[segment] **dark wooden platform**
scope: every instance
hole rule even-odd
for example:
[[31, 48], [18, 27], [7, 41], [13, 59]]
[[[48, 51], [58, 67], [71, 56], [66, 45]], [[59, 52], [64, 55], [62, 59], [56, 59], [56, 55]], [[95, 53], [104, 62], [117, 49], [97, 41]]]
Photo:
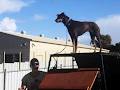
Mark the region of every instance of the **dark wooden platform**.
[[65, 89], [70, 90], [91, 90], [92, 87], [98, 74], [99, 70], [94, 68], [83, 68], [85, 69], [73, 70], [59, 70], [61, 71], [54, 73], [56, 72], [51, 72], [47, 73], [47, 74], [44, 79], [40, 85], [40, 89], [43, 90], [49, 90], [47, 89], [54, 90], [67, 90]]
[[[116, 83], [120, 81], [120, 55], [116, 54], [106, 53], [101, 53], [97, 52], [99, 53], [78, 53], [62, 54], [52, 54], [51, 57], [72, 57], [70, 56], [74, 57], [79, 69], [84, 68], [100, 68], [100, 72], [101, 71], [104, 69], [104, 73], [106, 82], [107, 90], [114, 90], [118, 88], [119, 88], [119, 83]], [[56, 82], [55, 84], [52, 80], [52, 79], [48, 82], [52, 82], [54, 83], [54, 86], [57, 85], [57, 81], [54, 82]], [[83, 83], [87, 82], [86, 81], [82, 82], [80, 77], [78, 77], [79, 79], [77, 80], [79, 80]], [[44, 82], [48, 83], [47, 82], [46, 80], [45, 80], [42, 85], [44, 86], [45, 83]], [[85, 76], [80, 72], [79, 71], [81, 77], [83, 76], [81, 75]], [[102, 77], [102, 82], [104, 86], [104, 81]], [[56, 80], [58, 79], [59, 81], [59, 75], [56, 79]], [[84, 86], [87, 87], [91, 85], [86, 85], [88, 86]], [[93, 89], [91, 90], [97, 90], [95, 89], [97, 88]], [[102, 64], [102, 59], [103, 61], [103, 65]], [[87, 78], [88, 77], [83, 77], [83, 78]], [[63, 77], [66, 75], [63, 73], [64, 74]], [[53, 75], [54, 77], [54, 74], [50, 74]], [[48, 74], [47, 78], [49, 76]], [[70, 78], [75, 78], [73, 77], [72, 77]], [[70, 86], [72, 86], [71, 83]], [[82, 89], [84, 90], [86, 88]], [[103, 89], [101, 90], [106, 90], [104, 89]], [[75, 77], [77, 77], [76, 75]], [[89, 73], [88, 74], [89, 76]], [[103, 66], [104, 65], [104, 67]]]

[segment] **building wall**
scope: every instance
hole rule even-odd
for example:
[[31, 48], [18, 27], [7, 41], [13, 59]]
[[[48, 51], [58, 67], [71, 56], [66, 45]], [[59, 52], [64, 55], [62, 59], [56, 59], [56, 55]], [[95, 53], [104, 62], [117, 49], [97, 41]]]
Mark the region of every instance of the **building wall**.
[[[50, 54], [61, 53], [72, 53], [73, 49], [72, 44], [71, 42], [66, 42], [62, 40], [51, 39], [43, 37], [23, 37], [23, 35], [22, 34], [18, 36], [17, 35], [13, 35], [5, 33], [0, 33], [0, 43], [1, 41], [0, 48], [0, 63], [2, 63], [4, 59], [3, 58], [4, 56], [3, 51], [6, 54], [14, 54], [18, 53], [22, 57], [22, 61], [29, 61], [33, 58], [38, 58], [38, 59], [41, 64], [40, 68], [46, 68], [48, 67], [48, 63], [50, 55]], [[87, 52], [94, 52], [94, 48], [86, 45], [79, 44], [78, 47], [77, 51], [78, 53]], [[13, 66], [12, 71], [14, 67], [18, 67], [18, 69], [22, 69], [22, 70], [27, 68], [28, 69], [29, 67], [29, 65], [24, 62], [21, 62], [19, 65], [19, 62], [15, 63], [17, 62], [11, 64]], [[10, 66], [10, 63], [6, 63], [6, 68], [8, 64], [9, 67]], [[68, 63], [67, 61], [66, 64], [70, 63], [71, 66], [71, 62], [70, 59]], [[99, 51], [99, 49], [96, 50]], [[4, 66], [3, 64], [2, 66]], [[7, 68], [9, 69], [11, 68]], [[20, 57], [19, 58], [20, 60]], [[27, 67], [26, 66], [27, 64]]]
[[[66, 43], [59, 40], [56, 40], [55, 44], [53, 41], [53, 43], [48, 41], [49, 42], [35, 41], [31, 41], [30, 44], [30, 59], [35, 58], [37, 58], [41, 64], [40, 67], [41, 68], [46, 68], [48, 67], [48, 63], [50, 55], [50, 54], [61, 53], [72, 53], [73, 49], [71, 41], [70, 43], [69, 41], [66, 45]], [[85, 52], [83, 53], [88, 52], [94, 52], [94, 48], [86, 45], [79, 44], [78, 47], [77, 52], [81, 53]], [[72, 59], [71, 57], [71, 60], [70, 59], [67, 63], [66, 61], [66, 64], [70, 64], [71, 67], [72, 61], [71, 62]], [[99, 49], [96, 50], [99, 51]], [[62, 61], [61, 59], [61, 61], [60, 64]]]
[[23, 38], [8, 34], [2, 33], [0, 33], [0, 55], [1, 59], [0, 57], [0, 62], [4, 62], [2, 61], [3, 59], [3, 52], [5, 52], [5, 54], [17, 54], [18, 53], [19, 55], [20, 51], [22, 53], [23, 61], [28, 61], [29, 60], [28, 56], [29, 58], [29, 54], [28, 51], [29, 53], [30, 43], [29, 45], [30, 41], [31, 40]]

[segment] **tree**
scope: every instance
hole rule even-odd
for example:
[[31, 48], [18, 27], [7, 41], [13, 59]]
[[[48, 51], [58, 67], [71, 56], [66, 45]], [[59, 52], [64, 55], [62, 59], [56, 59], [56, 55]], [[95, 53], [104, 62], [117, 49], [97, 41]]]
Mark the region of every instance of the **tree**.
[[120, 42], [118, 43], [116, 43], [115, 46], [115, 51], [120, 53]]
[[106, 34], [107, 35], [101, 35], [101, 43], [103, 48], [111, 50], [109, 51], [115, 53], [120, 53], [120, 42], [119, 42], [114, 45], [111, 44], [112, 40], [110, 35]]
[[105, 49], [109, 49], [111, 51], [109, 52], [115, 53], [119, 53], [120, 55], [120, 42], [118, 43], [117, 43], [114, 45], [110, 45]]
[[110, 45], [111, 45], [112, 40], [110, 35], [106, 34], [107, 35], [101, 35], [101, 43], [103, 48], [105, 48]]

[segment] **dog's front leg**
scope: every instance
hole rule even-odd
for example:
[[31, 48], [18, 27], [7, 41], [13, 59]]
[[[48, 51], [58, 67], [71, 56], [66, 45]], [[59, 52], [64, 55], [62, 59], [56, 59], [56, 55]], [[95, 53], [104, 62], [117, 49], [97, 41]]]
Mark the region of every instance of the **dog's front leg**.
[[73, 45], [73, 54], [75, 52], [75, 48], [74, 39], [72, 43]]
[[73, 53], [75, 53], [75, 39], [72, 39], [73, 49]]
[[77, 36], [75, 39], [75, 54], [77, 51], [77, 42], [78, 44], [77, 40]]
[[77, 51], [77, 38], [74, 38], [73, 41], [73, 53], [76, 53]]

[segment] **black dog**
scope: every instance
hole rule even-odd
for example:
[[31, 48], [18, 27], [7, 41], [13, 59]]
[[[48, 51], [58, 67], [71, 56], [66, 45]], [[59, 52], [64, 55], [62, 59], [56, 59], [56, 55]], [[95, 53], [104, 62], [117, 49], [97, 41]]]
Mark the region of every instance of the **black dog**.
[[95, 49], [96, 49], [96, 45], [98, 45], [99, 43], [100, 51], [101, 53], [101, 45], [100, 34], [100, 30], [97, 24], [93, 22], [84, 22], [76, 21], [71, 19], [62, 12], [62, 13], [57, 15], [57, 19], [55, 20], [57, 23], [62, 22], [67, 28], [69, 33], [72, 40], [73, 46], [73, 53], [76, 53], [77, 49], [77, 42], [78, 36], [82, 36], [81, 35], [88, 31], [90, 34], [91, 38], [91, 42], [94, 46], [95, 44]]

